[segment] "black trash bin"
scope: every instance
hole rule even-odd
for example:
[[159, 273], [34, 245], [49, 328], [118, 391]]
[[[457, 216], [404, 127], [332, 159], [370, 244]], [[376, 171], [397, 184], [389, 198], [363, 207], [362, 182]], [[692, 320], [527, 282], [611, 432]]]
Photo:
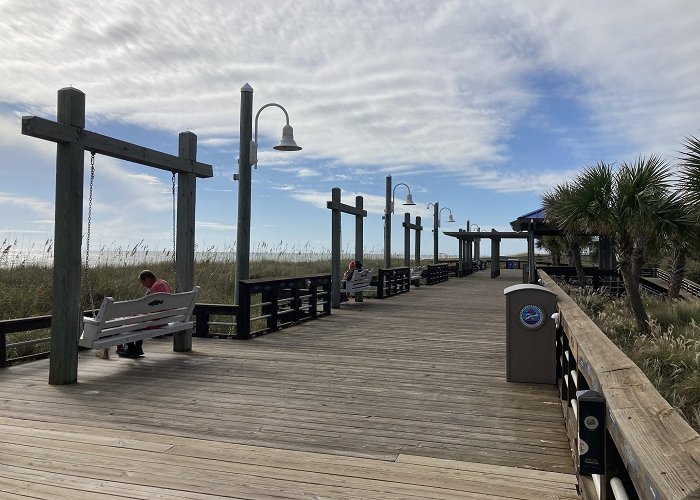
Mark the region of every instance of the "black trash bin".
[[508, 287], [503, 291], [506, 298], [506, 378], [508, 382], [518, 382], [556, 384], [556, 351], [555, 347], [556, 329], [555, 322], [551, 317], [556, 311], [557, 295], [543, 286], [531, 284], [521, 284]]

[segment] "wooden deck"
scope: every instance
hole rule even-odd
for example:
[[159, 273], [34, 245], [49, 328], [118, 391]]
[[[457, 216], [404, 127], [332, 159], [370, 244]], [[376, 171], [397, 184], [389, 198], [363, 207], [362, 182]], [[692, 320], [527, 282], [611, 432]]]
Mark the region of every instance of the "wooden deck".
[[60, 387], [48, 386], [48, 361], [0, 370], [0, 498], [317, 498], [579, 498], [556, 387], [505, 383], [505, 301], [502, 290], [522, 278], [522, 270], [504, 270], [499, 279], [489, 279], [487, 271], [433, 286], [423, 286], [399, 297], [346, 304], [332, 316], [247, 341], [195, 339], [192, 354], [171, 353], [170, 338], [145, 342], [146, 358], [99, 360], [92, 351], [81, 352], [78, 384]]

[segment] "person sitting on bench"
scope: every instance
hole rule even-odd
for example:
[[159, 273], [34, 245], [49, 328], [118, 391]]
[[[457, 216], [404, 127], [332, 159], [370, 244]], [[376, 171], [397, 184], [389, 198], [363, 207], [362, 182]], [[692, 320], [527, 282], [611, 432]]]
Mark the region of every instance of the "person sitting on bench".
[[[139, 280], [142, 286], [147, 287], [146, 296], [155, 293], [173, 293], [171, 288], [168, 282], [162, 279], [157, 278], [155, 274], [149, 270], [143, 270], [139, 276]], [[117, 353], [119, 357], [136, 358], [144, 356], [144, 353], [142, 348], [143, 340], [139, 340], [134, 342], [130, 342], [125, 345], [121, 345], [117, 346]]]
[[[352, 260], [348, 263], [348, 268], [343, 275], [341, 282], [341, 288], [343, 288], [346, 282], [351, 279], [355, 270], [362, 271], [362, 264], [360, 261]], [[341, 301], [348, 301], [348, 293], [341, 293]]]

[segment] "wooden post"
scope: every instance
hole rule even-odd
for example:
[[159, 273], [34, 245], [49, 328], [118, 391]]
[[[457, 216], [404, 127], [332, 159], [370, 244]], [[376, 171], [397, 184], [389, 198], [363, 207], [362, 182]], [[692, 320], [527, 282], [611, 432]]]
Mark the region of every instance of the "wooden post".
[[[458, 237], [458, 254], [457, 275], [458, 277], [462, 275], [462, 271], [464, 268], [464, 263], [465, 259], [464, 254], [465, 247], [464, 242], [465, 241]], [[459, 234], [463, 232], [462, 229], [458, 229]]]
[[404, 218], [404, 267], [410, 267], [410, 233], [411, 229], [410, 220], [410, 213], [405, 213]]
[[500, 274], [500, 238], [491, 237], [491, 278], [497, 278]]
[[238, 206], [236, 252], [236, 269], [234, 295], [234, 304], [238, 304], [240, 291], [239, 286], [241, 280], [248, 279], [249, 275], [251, 207], [251, 182], [250, 145], [252, 138], [253, 89], [246, 83], [241, 89], [240, 122], [239, 132], [238, 187]]
[[528, 240], [528, 269], [529, 277], [528, 282], [531, 284], [537, 284], [537, 277], [535, 259], [535, 252], [534, 229], [534, 221], [531, 219], [529, 223]]
[[[57, 143], [53, 282], [52, 330], [50, 348], [49, 384], [61, 385], [77, 382], [78, 340], [82, 325], [82, 314], [80, 306], [82, 229], [84, 170], [84, 147], [78, 143]], [[57, 122], [82, 129], [85, 125], [85, 95], [82, 91], [72, 88], [65, 88], [58, 91], [58, 105]]]
[[416, 219], [416, 226], [417, 226], [415, 238], [415, 260], [416, 266], [420, 266], [420, 252], [421, 234], [422, 228], [421, 221], [421, 217], [417, 216]]
[[[360, 262], [364, 263], [363, 250], [363, 225], [364, 217], [360, 214], [355, 214], [355, 259]], [[363, 196], [356, 196], [356, 207], [358, 211], [363, 212]], [[363, 292], [360, 291], [355, 293], [354, 297], [356, 302], [363, 302]]]
[[[178, 173], [177, 200], [176, 272], [177, 276], [177, 292], [192, 291], [194, 284], [195, 212], [196, 192], [196, 176], [192, 173]], [[181, 132], [179, 136], [179, 157], [191, 160], [196, 160], [197, 148], [197, 136], [191, 132]], [[192, 350], [192, 329], [175, 333], [173, 337], [173, 350], [177, 352], [188, 352]]]
[[438, 245], [439, 223], [439, 203], [435, 201], [434, 206], [434, 225], [433, 234], [434, 242], [433, 240], [434, 252], [433, 263], [436, 264], [438, 263]]
[[391, 268], [391, 228], [392, 204], [392, 176], [386, 176], [385, 196], [384, 239], [384, 268]]
[[[331, 307], [336, 309], [340, 307], [340, 291], [341, 269], [340, 259], [341, 249], [341, 213], [339, 209], [332, 209], [332, 237], [331, 248], [332, 252], [331, 273]], [[341, 189], [336, 187], [332, 189], [332, 202], [334, 206], [339, 206], [341, 198]]]
[[[332, 200], [327, 203], [327, 208], [332, 210], [331, 279], [331, 307], [336, 309], [340, 307], [340, 291], [341, 269], [340, 259], [341, 247], [341, 217], [342, 213], [352, 214], [356, 216], [356, 232], [355, 259], [361, 261], [363, 241], [362, 237], [363, 227], [363, 223], [362, 218], [367, 216], [367, 212], [362, 207], [364, 199], [360, 196], [356, 197], [356, 206], [345, 205], [341, 203], [341, 193], [340, 188], [332, 188]], [[356, 292], [355, 297], [357, 301], [358, 294]], [[362, 301], [362, 295], [358, 301]]]

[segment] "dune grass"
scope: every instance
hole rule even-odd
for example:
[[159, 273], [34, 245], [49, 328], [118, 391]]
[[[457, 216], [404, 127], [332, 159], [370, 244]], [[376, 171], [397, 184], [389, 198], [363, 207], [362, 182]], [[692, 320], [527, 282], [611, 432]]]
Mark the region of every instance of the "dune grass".
[[661, 299], [645, 294], [644, 299], [652, 324], [651, 333], [647, 335], [639, 334], [625, 298], [612, 299], [605, 294], [568, 286], [567, 292], [603, 331], [634, 363], [638, 365], [663, 397], [683, 415], [690, 425], [700, 432], [700, 301], [689, 301]]

